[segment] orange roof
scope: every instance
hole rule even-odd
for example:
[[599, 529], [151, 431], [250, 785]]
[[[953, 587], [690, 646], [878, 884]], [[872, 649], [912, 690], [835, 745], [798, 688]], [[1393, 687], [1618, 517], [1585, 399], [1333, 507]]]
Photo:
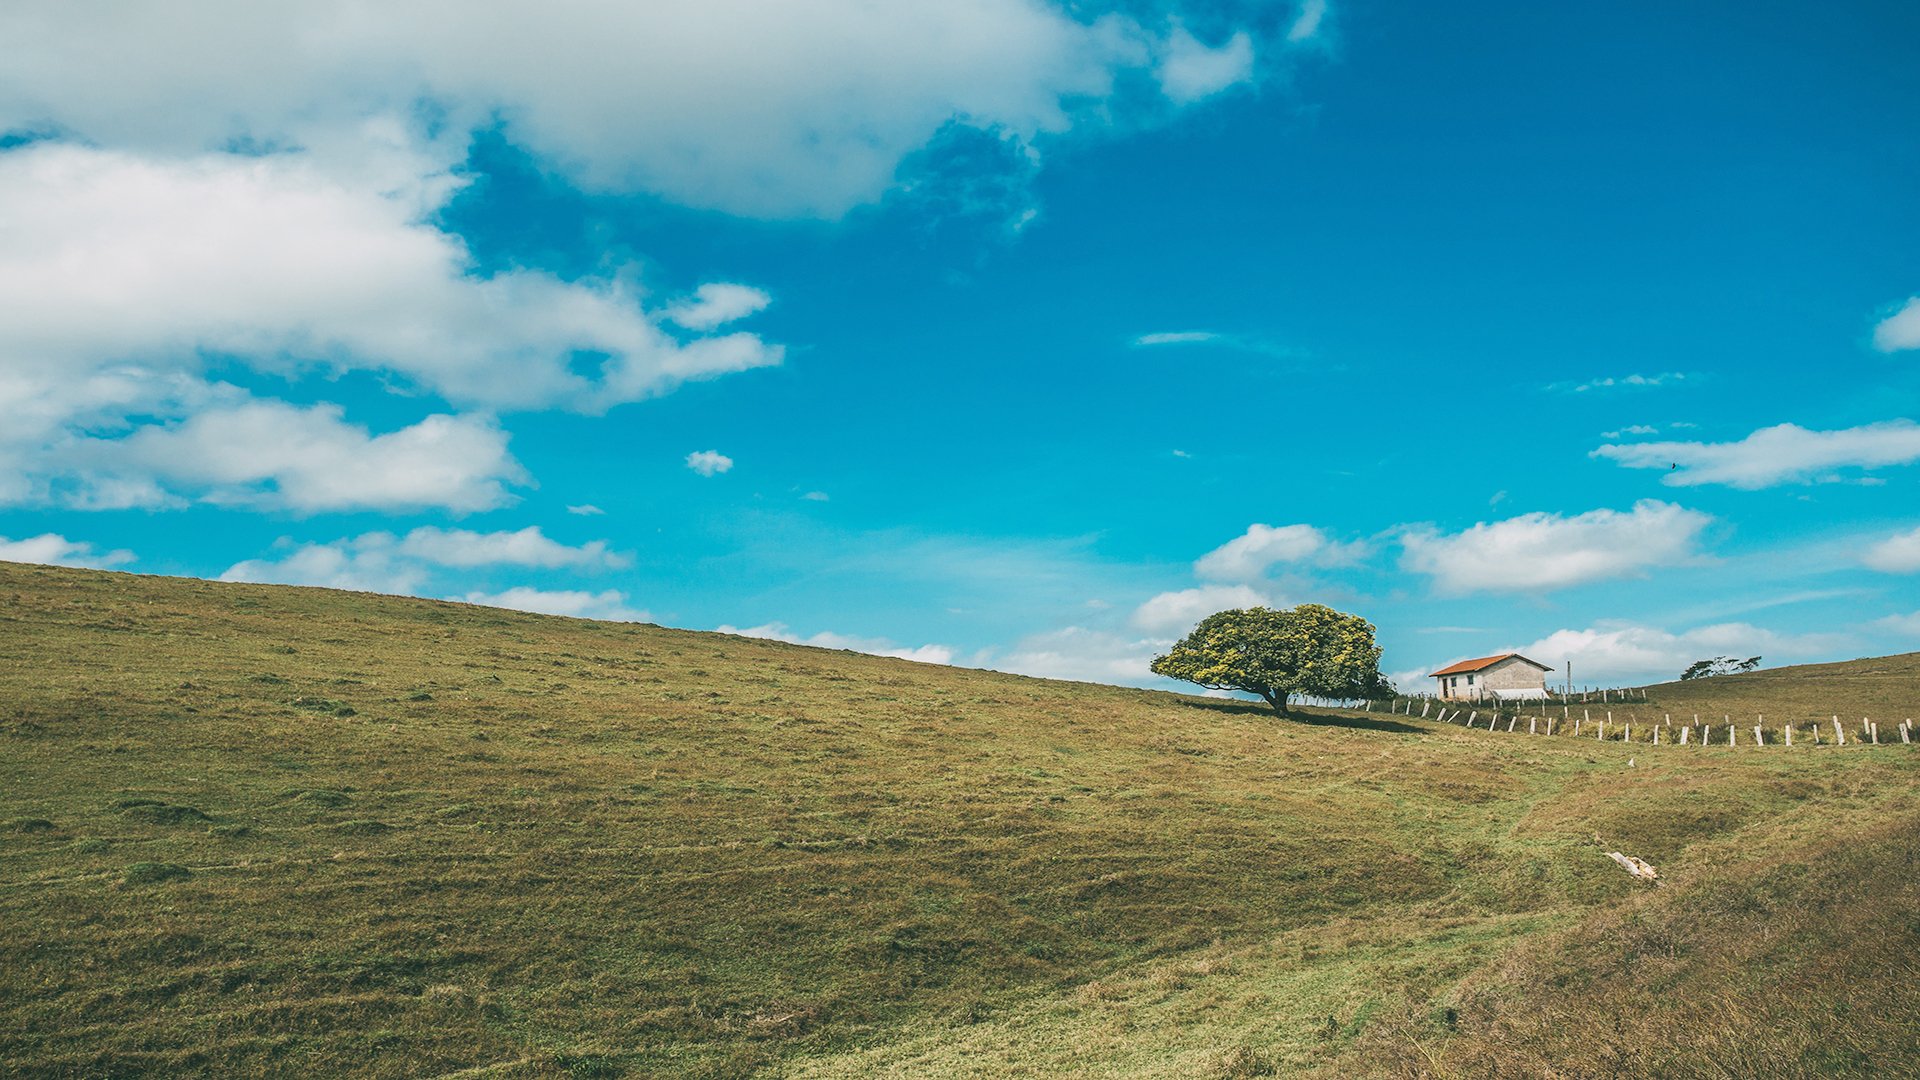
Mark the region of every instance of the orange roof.
[[1548, 672], [1553, 669], [1515, 653], [1508, 653], [1493, 656], [1462, 661], [1431, 673], [1430, 677], [1479, 671], [1511, 658], [1519, 660]]

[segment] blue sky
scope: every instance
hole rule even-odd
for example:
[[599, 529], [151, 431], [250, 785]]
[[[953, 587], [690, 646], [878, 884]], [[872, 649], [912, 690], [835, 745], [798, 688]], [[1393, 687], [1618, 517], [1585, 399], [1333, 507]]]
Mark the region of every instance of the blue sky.
[[1373, 620], [1401, 684], [1452, 659], [1517, 649], [1595, 684], [1654, 681], [1706, 656], [1763, 654], [1771, 665], [1920, 648], [1920, 68], [1909, 62], [1920, 14], [1908, 4], [1614, 6], [1345, 3], [1052, 5], [1036, 0], [785, 5], [731, 0], [461, 15], [427, 4], [375, 15], [325, 3], [280, 10], [207, 4], [118, 13], [31, 2], [0, 12], [0, 288], [0, 558], [392, 592], [747, 633], [1045, 675], [1150, 684], [1146, 660], [1218, 607], [1322, 601]]

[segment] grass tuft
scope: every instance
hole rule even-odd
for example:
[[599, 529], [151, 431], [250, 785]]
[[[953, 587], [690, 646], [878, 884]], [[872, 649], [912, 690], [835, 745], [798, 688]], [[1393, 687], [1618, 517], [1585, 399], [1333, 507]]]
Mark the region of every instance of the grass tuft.
[[132, 885], [154, 884], [189, 878], [193, 875], [188, 868], [178, 864], [158, 862], [139, 862], [129, 866], [124, 870], [123, 880], [125, 884]]

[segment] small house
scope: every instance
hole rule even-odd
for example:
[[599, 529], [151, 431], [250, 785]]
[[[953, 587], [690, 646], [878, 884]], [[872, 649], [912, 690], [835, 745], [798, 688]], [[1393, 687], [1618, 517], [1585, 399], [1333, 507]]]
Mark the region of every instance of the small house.
[[1439, 680], [1439, 696], [1442, 700], [1475, 701], [1490, 699], [1544, 699], [1547, 695], [1545, 676], [1554, 669], [1515, 653], [1509, 653], [1463, 661], [1443, 668], [1429, 676]]

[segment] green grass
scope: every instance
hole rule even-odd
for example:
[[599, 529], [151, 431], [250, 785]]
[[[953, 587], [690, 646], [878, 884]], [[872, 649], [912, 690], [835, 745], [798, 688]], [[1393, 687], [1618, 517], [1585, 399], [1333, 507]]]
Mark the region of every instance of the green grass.
[[[1910, 747], [1691, 753], [1316, 710], [1294, 723], [1238, 702], [1031, 679], [653, 627], [589, 623], [426, 601], [0, 564], [0, 1075], [974, 1076], [1541, 1075], [1544, 1061], [1564, 1075], [1914, 1075], [1916, 1005], [1916, 757]], [[1910, 656], [1848, 677], [1890, 717], [1920, 702]], [[1714, 1072], [1724, 1008], [1771, 1018], [1743, 1036], [1748, 1069]], [[1709, 682], [1796, 708], [1790, 669]], [[1658, 865], [1669, 885], [1647, 890], [1616, 869], [1602, 851], [1626, 850]]]

